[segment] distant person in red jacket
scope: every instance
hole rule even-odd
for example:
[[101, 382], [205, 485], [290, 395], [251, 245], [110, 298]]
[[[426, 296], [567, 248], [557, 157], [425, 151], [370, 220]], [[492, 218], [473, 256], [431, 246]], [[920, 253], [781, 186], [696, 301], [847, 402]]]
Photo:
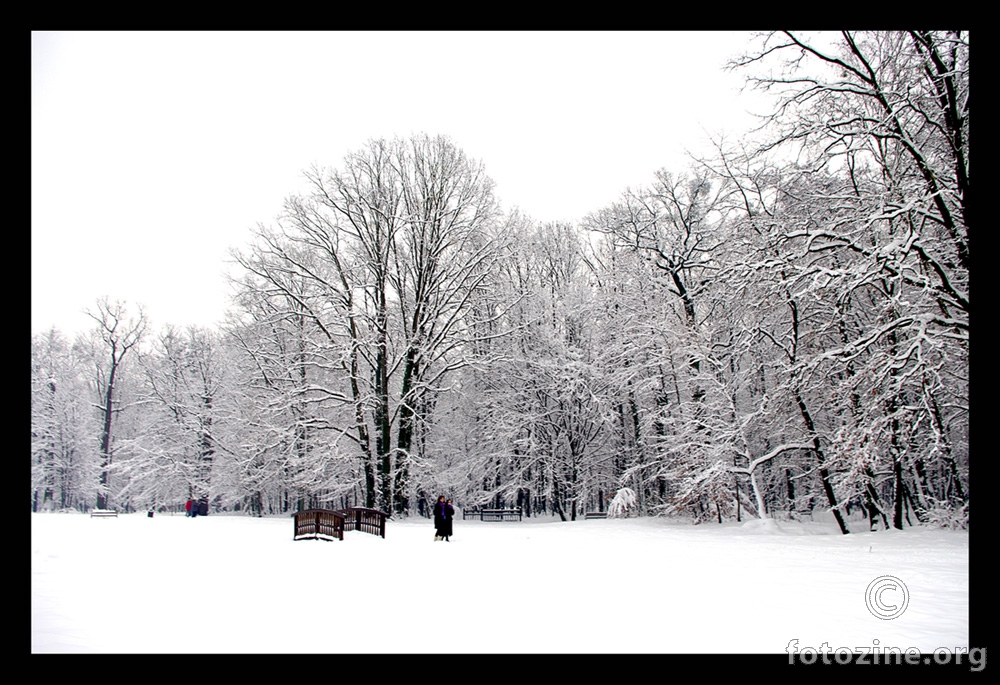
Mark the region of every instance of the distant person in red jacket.
[[185, 506], [186, 516], [191, 517], [194, 515], [192, 509], [193, 509], [194, 501], [193, 499], [187, 499]]

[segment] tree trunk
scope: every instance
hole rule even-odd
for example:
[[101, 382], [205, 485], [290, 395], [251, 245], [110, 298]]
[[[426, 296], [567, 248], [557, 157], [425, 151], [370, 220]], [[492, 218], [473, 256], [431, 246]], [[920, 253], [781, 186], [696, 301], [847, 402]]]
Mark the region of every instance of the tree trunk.
[[833, 514], [842, 534], [850, 534], [842, 515], [839, 510], [827, 467], [825, 457], [820, 445], [819, 438], [815, 430], [815, 424], [800, 394], [796, 390], [795, 398], [801, 414], [809, 432], [812, 436], [813, 448], [820, 465], [819, 473], [822, 485]]
[[407, 353], [400, 395], [401, 399], [397, 446], [397, 462], [395, 470], [395, 483], [394, 512], [403, 513], [409, 507], [406, 495], [409, 478], [408, 464], [412, 445], [416, 418], [415, 406], [417, 402], [413, 388], [415, 382], [419, 377], [419, 362], [417, 358], [418, 350], [411, 346]]
[[108, 502], [107, 490], [108, 486], [108, 470], [112, 462], [111, 447], [110, 449], [113, 409], [113, 392], [118, 363], [115, 354], [115, 346], [112, 346], [112, 361], [105, 398], [104, 419], [101, 444], [102, 466], [99, 489], [97, 495], [96, 508], [101, 509], [107, 508]]

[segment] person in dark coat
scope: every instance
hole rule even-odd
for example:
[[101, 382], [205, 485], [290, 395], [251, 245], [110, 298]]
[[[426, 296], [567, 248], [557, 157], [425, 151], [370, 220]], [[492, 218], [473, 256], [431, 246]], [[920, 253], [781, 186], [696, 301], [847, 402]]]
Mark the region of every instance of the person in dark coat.
[[450, 537], [453, 533], [453, 523], [455, 510], [451, 499], [446, 500], [446, 517], [444, 531], [444, 541], [450, 541]]
[[448, 506], [443, 495], [438, 498], [434, 506], [435, 541], [443, 540], [447, 534], [449, 517], [448, 510]]

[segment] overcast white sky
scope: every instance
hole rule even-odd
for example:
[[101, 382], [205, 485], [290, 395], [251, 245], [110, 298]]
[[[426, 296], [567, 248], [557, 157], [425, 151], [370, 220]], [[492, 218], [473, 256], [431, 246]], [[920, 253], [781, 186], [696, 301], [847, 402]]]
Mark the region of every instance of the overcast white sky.
[[248, 32], [94, 32], [32, 34], [32, 212], [31, 281], [32, 334], [56, 327], [70, 335], [94, 324], [81, 312], [103, 295], [143, 305], [155, 329], [165, 324], [215, 326], [228, 306], [229, 289], [224, 277], [230, 247], [243, 247], [256, 223], [271, 223], [288, 195], [304, 190], [302, 172], [314, 164], [339, 168], [346, 153], [362, 148], [369, 139], [446, 134], [468, 155], [484, 162], [501, 202], [541, 220], [574, 221], [616, 199], [629, 186], [648, 184], [657, 168], [684, 169], [684, 150], [703, 150], [709, 133], [738, 137], [753, 124], [747, 109], [761, 110], [760, 102], [738, 94], [743, 77], [722, 71], [723, 64], [746, 47], [749, 34], [737, 32]]

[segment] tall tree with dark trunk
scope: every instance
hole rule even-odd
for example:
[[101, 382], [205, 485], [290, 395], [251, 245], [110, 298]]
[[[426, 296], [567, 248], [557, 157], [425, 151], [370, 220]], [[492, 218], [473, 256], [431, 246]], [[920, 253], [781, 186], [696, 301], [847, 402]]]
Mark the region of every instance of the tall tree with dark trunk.
[[[258, 244], [237, 258], [252, 276], [252, 287], [263, 293], [278, 288], [289, 317], [294, 309], [311, 337], [312, 355], [338, 363], [339, 369], [326, 380], [327, 398], [351, 404], [355, 416], [349, 424], [338, 428], [359, 447], [365, 475], [365, 504], [399, 512], [407, 510], [412, 486], [409, 472], [415, 443], [445, 376], [466, 363], [461, 345], [475, 336], [465, 317], [488, 290], [504, 235], [491, 184], [480, 163], [469, 159], [447, 139], [416, 136], [409, 140], [371, 141], [366, 149], [348, 155], [342, 169], [327, 171], [315, 169], [306, 174], [311, 187], [307, 195], [290, 198], [277, 228], [258, 230]], [[293, 277], [301, 289], [294, 292], [286, 285]]]
[[398, 148], [397, 169], [400, 175], [406, 221], [395, 248], [392, 282], [399, 299], [403, 341], [405, 348], [399, 397], [398, 428], [395, 455], [394, 511], [405, 511], [409, 508], [410, 470], [416, 428], [428, 417], [422, 415], [443, 376], [465, 363], [465, 354], [455, 354], [459, 344], [474, 338], [464, 317], [488, 290], [503, 238], [498, 224], [499, 210], [493, 196], [493, 186], [481, 163], [471, 160], [445, 138], [413, 137]]
[[99, 510], [108, 506], [108, 471], [113, 459], [112, 450], [112, 432], [115, 413], [115, 393], [118, 376], [124, 358], [140, 341], [147, 325], [141, 306], [136, 316], [129, 316], [125, 302], [104, 299], [97, 301], [96, 312], [88, 311], [87, 314], [97, 322], [96, 332], [105, 345], [105, 358], [109, 362], [98, 379], [102, 402], [102, 429], [100, 439], [100, 449], [102, 457], [100, 484], [96, 500], [96, 506]]

